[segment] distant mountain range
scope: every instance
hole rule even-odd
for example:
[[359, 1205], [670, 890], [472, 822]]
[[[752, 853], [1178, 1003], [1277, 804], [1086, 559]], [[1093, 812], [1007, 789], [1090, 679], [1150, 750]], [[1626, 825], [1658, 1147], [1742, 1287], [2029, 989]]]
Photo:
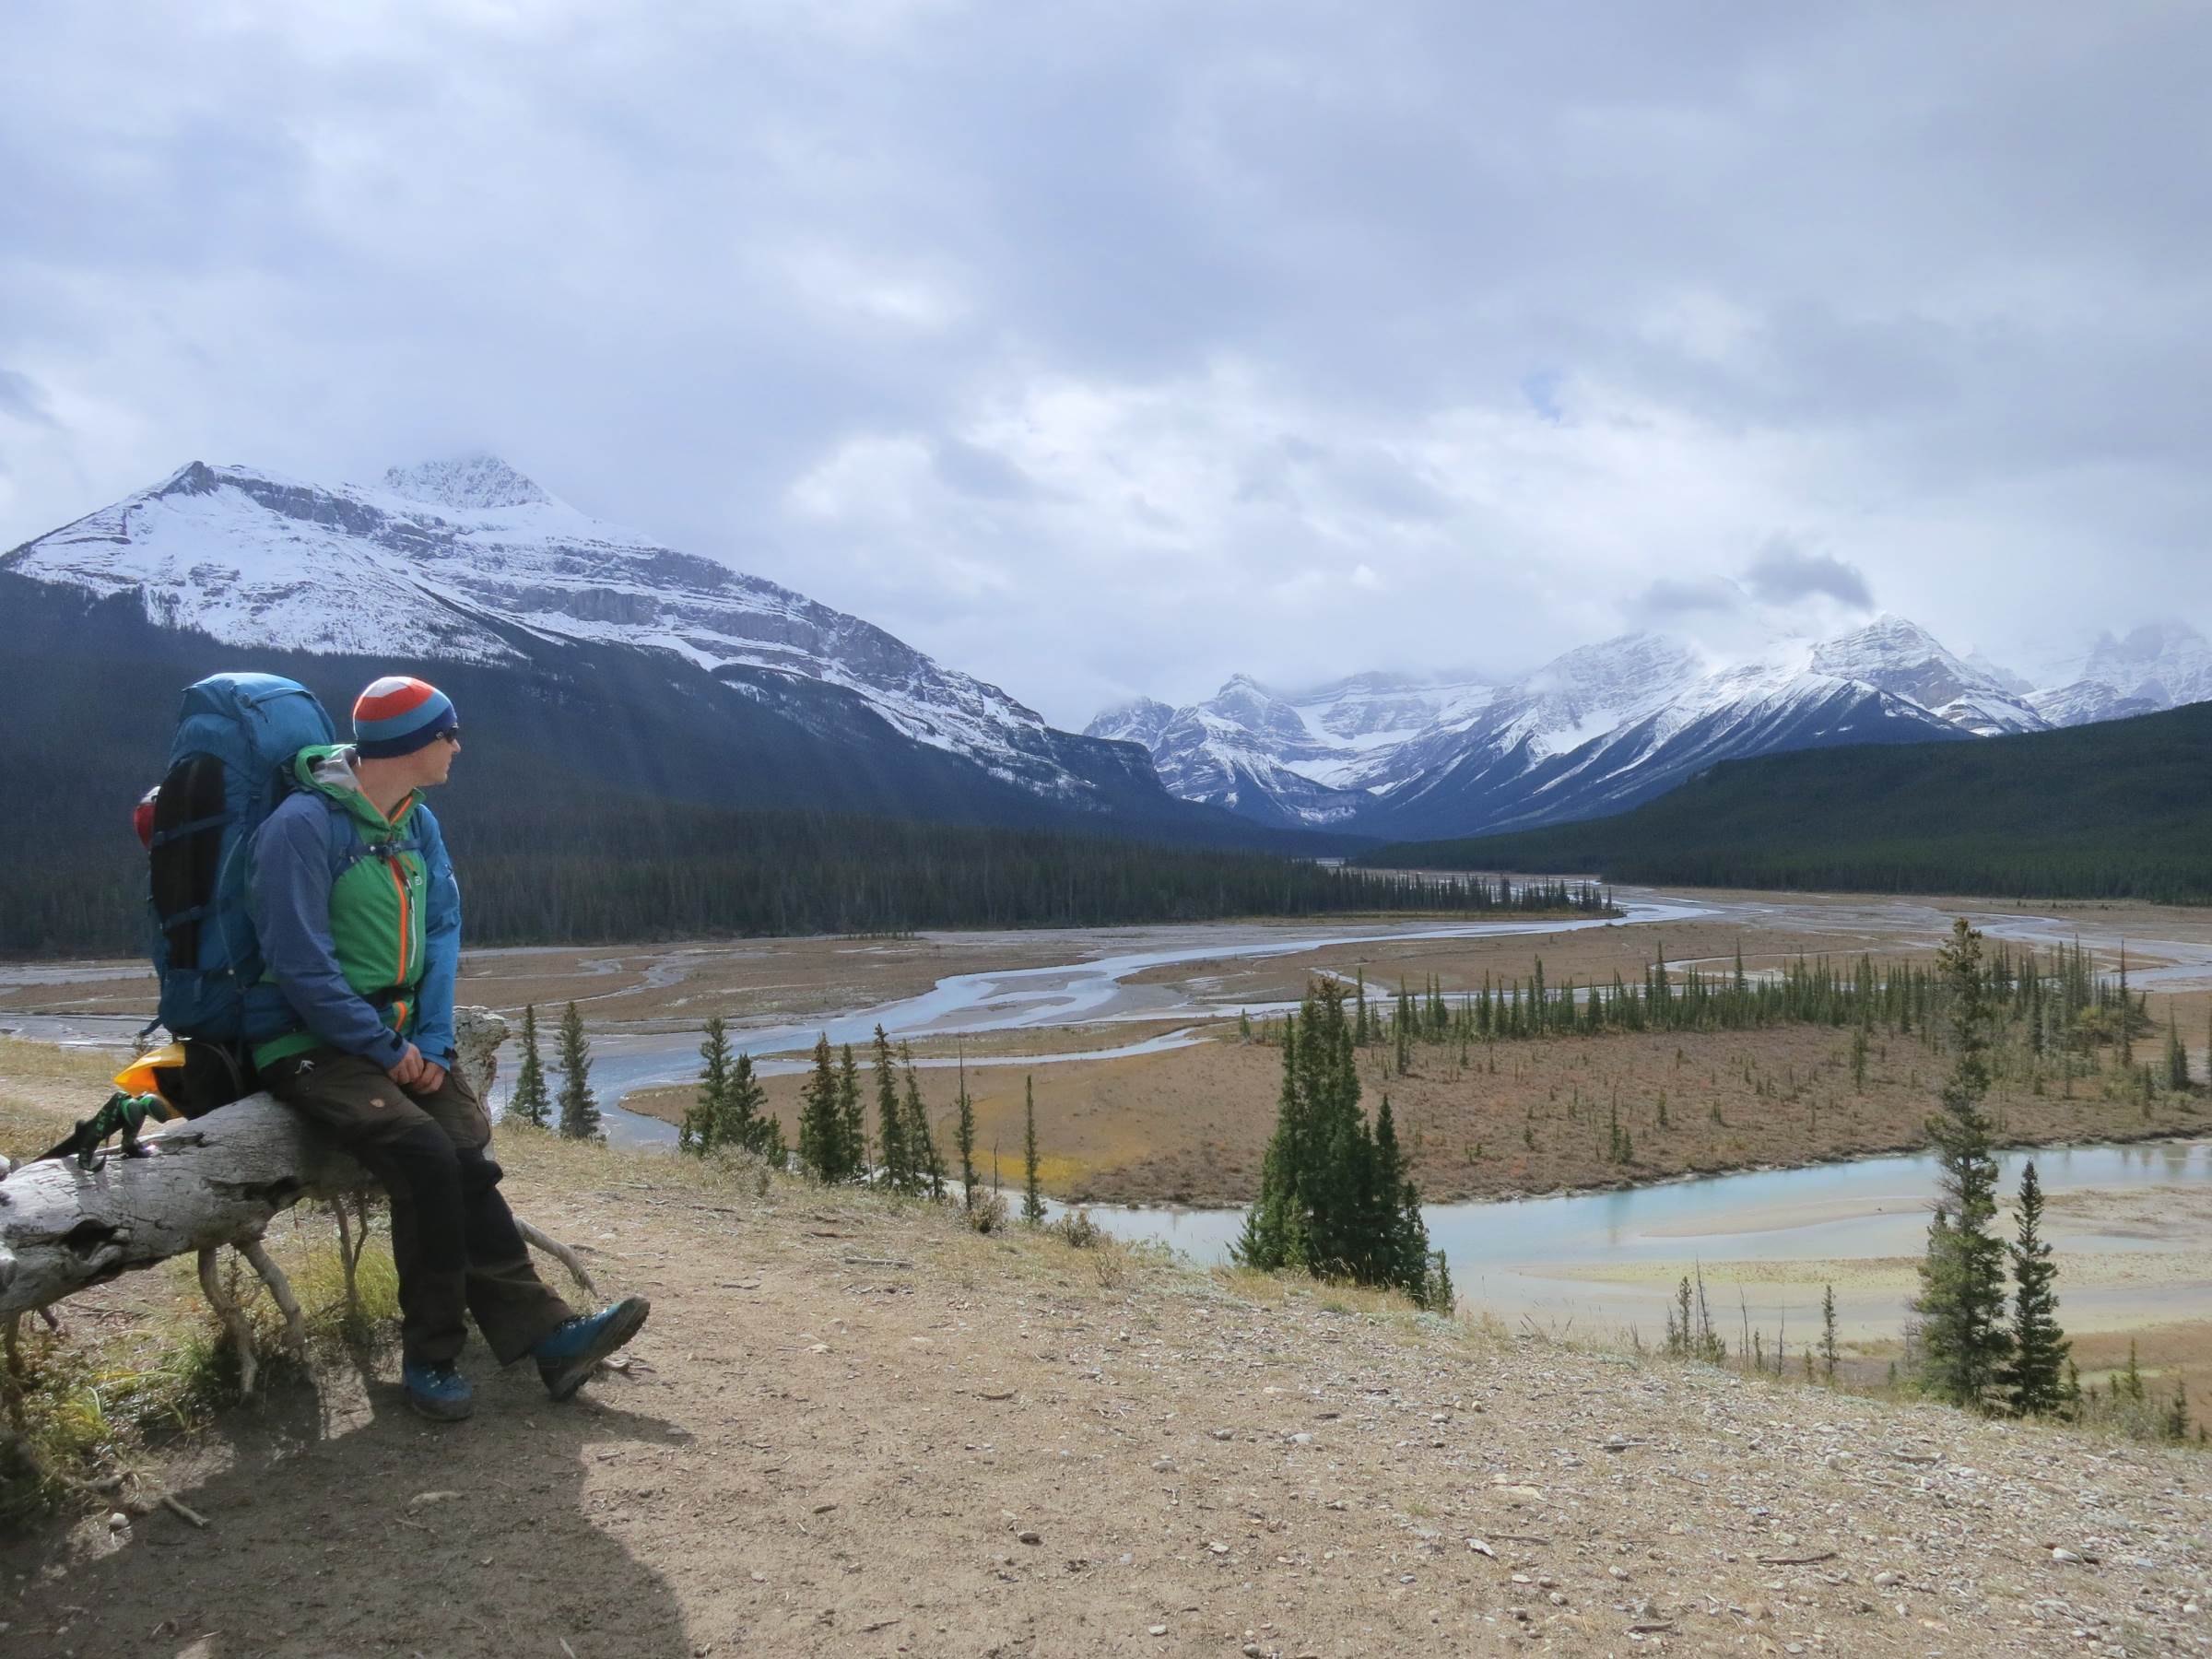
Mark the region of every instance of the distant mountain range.
[[374, 674], [410, 665], [466, 696], [465, 722], [519, 761], [646, 796], [741, 806], [801, 806], [959, 822], [1092, 828], [1203, 843], [1332, 850], [1361, 841], [1458, 835], [1597, 817], [1635, 806], [1726, 759], [1790, 750], [2034, 732], [2212, 699], [2212, 645], [2178, 622], [2100, 640], [2042, 688], [1980, 656], [1959, 656], [1912, 622], [1888, 616], [1827, 640], [1780, 642], [1755, 663], [1718, 665], [1681, 641], [1639, 632], [1573, 651], [1517, 679], [1367, 674], [1303, 692], [1281, 693], [1238, 675], [1208, 700], [1180, 710], [1146, 699], [1101, 715], [1081, 735], [1056, 728], [999, 688], [935, 661], [871, 622], [574, 510], [497, 458], [481, 455], [394, 468], [373, 485], [327, 485], [194, 461], [159, 483], [0, 556], [0, 651], [17, 690], [0, 762], [22, 770], [30, 731], [76, 735], [62, 764], [143, 771], [166, 733], [176, 682], [215, 668], [283, 662], [336, 700]]
[[[584, 515], [493, 456], [393, 468], [375, 486], [322, 485], [194, 461], [159, 484], [0, 556], [0, 609], [16, 620], [0, 655], [62, 662], [46, 677], [14, 676], [20, 697], [76, 679], [70, 662], [163, 663], [162, 678], [283, 660], [326, 691], [408, 665], [456, 691], [467, 727], [559, 771], [650, 795], [746, 806], [808, 806], [971, 822], [1132, 830], [1175, 840], [1254, 844], [1253, 823], [1169, 794], [1140, 748], [1057, 730], [998, 688], [938, 664], [881, 629], [782, 587]], [[76, 727], [98, 717], [103, 740], [164, 744], [175, 697], [101, 713], [126, 677], [112, 667], [65, 711], [21, 711], [18, 719]]]
[[1642, 631], [1575, 650], [1513, 681], [1365, 674], [1301, 692], [1276, 692], [1240, 674], [1210, 700], [1179, 710], [1147, 698], [1104, 712], [1087, 728], [1090, 735], [1145, 744], [1165, 785], [1185, 799], [1225, 806], [1261, 822], [1402, 838], [1476, 833], [1600, 817], [1647, 802], [1724, 759], [1849, 745], [1956, 740], [2041, 731], [2212, 700], [2212, 645], [2187, 625], [2171, 622], [2100, 639], [2062, 683], [2041, 688], [1978, 655], [1959, 656], [1910, 619], [1887, 615], [1830, 638], [1781, 642], [1757, 661], [1717, 667], [1683, 641]]

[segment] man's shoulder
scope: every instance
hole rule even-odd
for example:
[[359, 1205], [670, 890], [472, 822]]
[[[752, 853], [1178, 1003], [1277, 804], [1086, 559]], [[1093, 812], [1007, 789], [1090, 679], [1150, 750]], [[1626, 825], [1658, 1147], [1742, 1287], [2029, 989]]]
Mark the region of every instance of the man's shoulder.
[[310, 790], [296, 790], [286, 794], [268, 814], [262, 826], [260, 833], [282, 833], [284, 826], [312, 822], [319, 829], [324, 829], [333, 815], [333, 805], [325, 796]]

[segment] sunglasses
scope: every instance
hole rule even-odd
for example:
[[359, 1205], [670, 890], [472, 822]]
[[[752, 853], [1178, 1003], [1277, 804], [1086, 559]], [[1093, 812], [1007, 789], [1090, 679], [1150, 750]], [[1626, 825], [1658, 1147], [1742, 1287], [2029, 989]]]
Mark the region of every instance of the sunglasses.
[[456, 725], [445, 729], [437, 734], [438, 740], [458, 745], [461, 739], [461, 728]]

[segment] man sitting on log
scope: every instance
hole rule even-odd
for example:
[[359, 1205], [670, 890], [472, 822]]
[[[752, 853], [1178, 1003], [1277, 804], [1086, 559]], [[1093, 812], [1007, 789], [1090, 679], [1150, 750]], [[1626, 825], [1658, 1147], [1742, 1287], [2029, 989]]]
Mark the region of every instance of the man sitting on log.
[[390, 676], [369, 686], [354, 705], [355, 745], [305, 749], [294, 760], [295, 790], [272, 812], [253, 841], [252, 901], [269, 985], [248, 998], [248, 1034], [262, 1083], [276, 1098], [328, 1131], [387, 1189], [403, 1325], [403, 1382], [409, 1404], [426, 1418], [452, 1421], [470, 1415], [473, 1391], [457, 1368], [468, 1312], [501, 1365], [534, 1356], [550, 1394], [564, 1400], [644, 1324], [649, 1303], [634, 1296], [581, 1316], [538, 1278], [499, 1185], [488, 1112], [454, 1061], [453, 1010], [461, 928], [457, 886], [438, 827], [418, 793], [446, 782], [462, 741], [451, 700], [421, 679]]

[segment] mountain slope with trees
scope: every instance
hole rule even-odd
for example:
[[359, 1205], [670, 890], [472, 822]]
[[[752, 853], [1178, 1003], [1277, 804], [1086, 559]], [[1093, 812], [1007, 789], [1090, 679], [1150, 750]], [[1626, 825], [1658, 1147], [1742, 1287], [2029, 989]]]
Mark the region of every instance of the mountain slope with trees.
[[[787, 933], [1302, 913], [1371, 901], [1325, 871], [1264, 853], [1331, 853], [1356, 843], [1265, 829], [1166, 794], [1137, 747], [1065, 735], [1108, 808], [1064, 805], [896, 733], [859, 697], [811, 681], [794, 690], [772, 675], [742, 683], [618, 645], [547, 645], [517, 633], [517, 659], [493, 664], [238, 649], [193, 630], [156, 627], [128, 594], [100, 600], [0, 571], [0, 670], [13, 688], [11, 719], [0, 726], [0, 768], [18, 804], [17, 855], [0, 865], [0, 954], [126, 954], [141, 949], [145, 856], [129, 825], [131, 806], [161, 774], [182, 686], [213, 672], [251, 668], [288, 675], [311, 687], [342, 727], [358, 688], [384, 672], [423, 673], [453, 696], [466, 733], [465, 757], [433, 803], [465, 875], [473, 941], [578, 942], [718, 932]], [[1174, 848], [1209, 854], [1187, 864]]]
[[1397, 844], [1359, 856], [1373, 865], [1590, 874], [1612, 880], [1728, 887], [1940, 892], [2013, 897], [2129, 898], [2157, 902], [2212, 904], [2212, 703], [2088, 726], [1981, 740], [1803, 751], [1720, 763], [1660, 799], [1614, 817], [1499, 836]]

